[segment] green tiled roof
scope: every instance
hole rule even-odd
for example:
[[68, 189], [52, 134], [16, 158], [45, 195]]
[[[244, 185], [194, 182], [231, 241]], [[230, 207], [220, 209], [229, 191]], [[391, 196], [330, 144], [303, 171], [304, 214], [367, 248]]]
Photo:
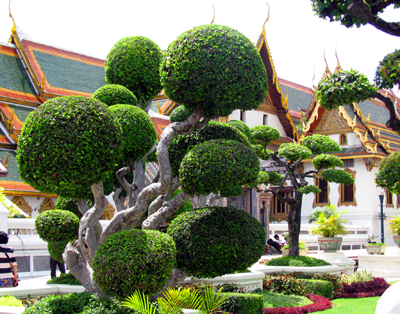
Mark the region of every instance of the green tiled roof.
[[[9, 153], [9, 164], [8, 162], [9, 168], [7, 177], [0, 177], [0, 181], [5, 180], [3, 181], [8, 181], [23, 182], [23, 181], [20, 177], [18, 170], [18, 164], [16, 158], [16, 152], [14, 151], [8, 151]], [[6, 160], [7, 156], [7, 150], [1, 150], [0, 148], [0, 158], [4, 161]]]
[[46, 75], [47, 80], [51, 86], [69, 90], [89, 93], [93, 93], [100, 87], [106, 84], [105, 79], [105, 73], [103, 67], [93, 65], [82, 62], [69, 59], [37, 51], [33, 52], [42, 70]]
[[20, 121], [24, 122], [29, 113], [35, 110], [35, 108], [31, 108], [15, 105], [13, 105], [9, 104], [9, 107], [14, 110], [15, 114], [18, 118]]
[[358, 104], [360, 108], [367, 118], [370, 112], [370, 117], [371, 121], [386, 125], [386, 121], [389, 120], [390, 115], [388, 110], [387, 109], [368, 101], [365, 101]]
[[299, 108], [300, 108], [306, 111], [313, 98], [313, 95], [309, 93], [299, 90], [281, 83], [281, 87], [282, 91], [284, 97], [286, 97], [286, 88], [288, 92], [288, 101], [289, 109], [294, 111], [299, 112]]
[[36, 95], [34, 90], [28, 78], [25, 74], [25, 71], [19, 59], [19, 58], [3, 54], [0, 54], [0, 67], [1, 71], [0, 78], [0, 87], [11, 90]]

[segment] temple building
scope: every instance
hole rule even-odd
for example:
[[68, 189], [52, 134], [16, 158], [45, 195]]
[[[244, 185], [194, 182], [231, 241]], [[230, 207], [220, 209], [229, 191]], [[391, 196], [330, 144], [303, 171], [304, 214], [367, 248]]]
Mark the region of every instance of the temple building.
[[[334, 204], [341, 210], [348, 210], [346, 217], [354, 224], [368, 226], [371, 233], [379, 234], [378, 197], [374, 181], [379, 161], [391, 153], [400, 149], [400, 136], [385, 125], [390, 113], [379, 100], [371, 100], [358, 104], [354, 103], [331, 111], [323, 109], [316, 99], [314, 89], [290, 82], [278, 77], [268, 43], [264, 27], [256, 45], [259, 51], [268, 74], [269, 91], [265, 101], [255, 111], [243, 111], [237, 110], [223, 120], [242, 120], [251, 127], [258, 125], [269, 125], [278, 129], [281, 135], [280, 139], [272, 143], [268, 149], [277, 150], [280, 144], [300, 141], [310, 134], [326, 134], [339, 143], [342, 152], [334, 154], [344, 161], [344, 170], [355, 176], [355, 184], [345, 185], [325, 182], [322, 178], [310, 183], [316, 184], [323, 191], [319, 194], [305, 195], [303, 199], [302, 222], [307, 223], [307, 216], [316, 208]], [[18, 29], [14, 23], [9, 43], [0, 43], [0, 145], [0, 184], [8, 198], [33, 218], [45, 210], [53, 209], [58, 195], [40, 192], [22, 181], [18, 172], [16, 156], [19, 135], [26, 117], [46, 100], [65, 95], [79, 95], [90, 97], [96, 89], [106, 84], [104, 77], [104, 61], [84, 55], [37, 42]], [[242, 196], [227, 200], [227, 204], [241, 208], [258, 218], [267, 229], [269, 222], [278, 222], [287, 220], [288, 205], [282, 203], [271, 194], [259, 189], [246, 189]], [[178, 105], [161, 92], [154, 100], [149, 114], [156, 127], [159, 136], [169, 123], [169, 115]], [[399, 198], [387, 192], [385, 199], [385, 211], [388, 216], [398, 214], [400, 205]], [[111, 202], [104, 218], [111, 219], [114, 209]], [[312, 169], [311, 160], [305, 160], [301, 166], [306, 170]], [[273, 163], [263, 163], [263, 168], [278, 170]], [[383, 91], [395, 101], [397, 111], [399, 107], [395, 94]], [[283, 194], [290, 195], [293, 189], [288, 182]], [[331, 73], [327, 65], [323, 78]], [[338, 61], [335, 72], [341, 69]], [[150, 167], [147, 175], [152, 176]]]

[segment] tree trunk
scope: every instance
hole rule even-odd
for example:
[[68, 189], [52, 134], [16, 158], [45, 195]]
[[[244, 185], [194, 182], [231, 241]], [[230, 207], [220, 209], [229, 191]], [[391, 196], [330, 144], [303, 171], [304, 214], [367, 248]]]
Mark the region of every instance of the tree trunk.
[[301, 226], [301, 216], [302, 198], [302, 194], [297, 192], [295, 197], [296, 201], [292, 206], [291, 204], [288, 214], [288, 218], [289, 240], [289, 256], [299, 256], [299, 238]]

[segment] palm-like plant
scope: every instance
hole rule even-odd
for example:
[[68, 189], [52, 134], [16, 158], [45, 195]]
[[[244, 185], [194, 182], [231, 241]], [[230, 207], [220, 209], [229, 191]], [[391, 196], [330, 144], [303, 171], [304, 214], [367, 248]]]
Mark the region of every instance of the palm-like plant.
[[137, 290], [135, 292], [122, 303], [122, 306], [128, 307], [133, 309], [141, 314], [157, 314], [157, 308], [152, 305], [149, 302], [148, 296], [147, 296], [143, 293]]
[[337, 235], [345, 235], [348, 233], [344, 225], [344, 224], [351, 223], [346, 219], [340, 218], [342, 214], [347, 213], [347, 211], [343, 211], [339, 213], [336, 208], [332, 208], [329, 218], [326, 214], [325, 216], [325, 212], [321, 212], [316, 220], [313, 224], [315, 224], [318, 226], [311, 229], [310, 232], [313, 235], [319, 235], [323, 237], [333, 237]]
[[201, 307], [200, 306], [200, 310], [208, 314], [214, 313], [217, 309], [221, 307], [226, 301], [226, 296], [221, 295], [222, 288], [222, 286], [216, 294], [215, 291], [214, 286], [209, 286], [204, 289], [204, 301]]
[[200, 308], [203, 302], [198, 290], [191, 291], [189, 287], [180, 291], [176, 289], [172, 288], [168, 288], [166, 293], [162, 292], [164, 298], [161, 297], [157, 299], [157, 303], [160, 305], [161, 309], [167, 313], [176, 314], [181, 313], [183, 308], [196, 309]]
[[400, 216], [393, 216], [393, 218], [388, 220], [387, 223], [389, 223], [388, 229], [390, 233], [397, 235], [400, 235]]

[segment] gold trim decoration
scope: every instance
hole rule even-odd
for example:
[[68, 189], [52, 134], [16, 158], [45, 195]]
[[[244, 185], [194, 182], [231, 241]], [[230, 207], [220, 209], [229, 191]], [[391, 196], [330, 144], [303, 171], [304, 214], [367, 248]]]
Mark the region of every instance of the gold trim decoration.
[[101, 218], [102, 219], [107, 220], [111, 220], [113, 217], [115, 212], [115, 208], [108, 202], [108, 204]]
[[342, 67], [341, 67], [337, 53], [337, 46], [335, 46], [335, 54], [337, 61], [337, 65], [334, 72], [336, 74], [344, 70], [343, 69]]
[[12, 202], [22, 210], [29, 216], [31, 217], [32, 210], [31, 206], [29, 206], [28, 202], [21, 196], [15, 196], [12, 200]]
[[4, 164], [4, 165], [8, 172], [9, 170], [9, 152], [7, 151], [6, 159], [3, 164]]
[[375, 157], [367, 157], [362, 159], [364, 159], [364, 162], [368, 172], [371, 172], [373, 168], [379, 164], [380, 159]]
[[265, 26], [268, 21], [269, 21], [270, 13], [270, 7], [268, 3], [266, 3], [268, 7], [268, 14], [267, 18], [264, 23], [263, 26], [262, 30], [262, 34], [264, 37], [265, 39], [266, 37], [266, 31]]
[[9, 43], [12, 43], [13, 36], [16, 34], [16, 26], [15, 21], [11, 13], [11, 0], [9, 0], [9, 17], [12, 19], [13, 23], [12, 29], [12, 33], [9, 40]]
[[[394, 208], [394, 200], [395, 202], [394, 197], [395, 195], [392, 193], [387, 189], [385, 189], [385, 195], [386, 203], [385, 207]], [[389, 198], [389, 193], [390, 193], [392, 201], [392, 203], [390, 203], [388, 202]]]
[[320, 106], [320, 102], [318, 101], [310, 117], [307, 122], [307, 124], [304, 128], [303, 126], [303, 131], [302, 140], [305, 136], [305, 133], [309, 131], [312, 123], [316, 122], [315, 121], [318, 117], [318, 113]]
[[[356, 197], [356, 186], [355, 182], [352, 184], [353, 188], [353, 201], [349, 202], [344, 202], [343, 200], [344, 186], [346, 185], [342, 184], [339, 184], [339, 189], [338, 187], [339, 193], [339, 197], [337, 206], [357, 206]], [[354, 171], [348, 168], [345, 168], [344, 171], [345, 171], [352, 175], [354, 179], [356, 177], [356, 173], [355, 169]]]
[[210, 25], [214, 24], [215, 18], [215, 6], [212, 4], [214, 10], [213, 17], [212, 21], [211, 21]]
[[50, 198], [46, 198], [41, 205], [39, 209], [39, 212], [40, 214], [45, 211], [50, 210], [54, 210], [55, 208], [55, 206], [53, 200]]
[[[318, 197], [317, 193], [314, 193], [314, 195], [313, 208], [326, 206], [330, 205], [330, 187], [329, 182], [325, 180], [327, 183], [327, 198], [328, 202], [326, 203], [317, 203], [317, 199]], [[319, 187], [319, 183], [322, 178], [323, 177], [319, 174], [314, 177], [314, 185], [318, 187]]]

